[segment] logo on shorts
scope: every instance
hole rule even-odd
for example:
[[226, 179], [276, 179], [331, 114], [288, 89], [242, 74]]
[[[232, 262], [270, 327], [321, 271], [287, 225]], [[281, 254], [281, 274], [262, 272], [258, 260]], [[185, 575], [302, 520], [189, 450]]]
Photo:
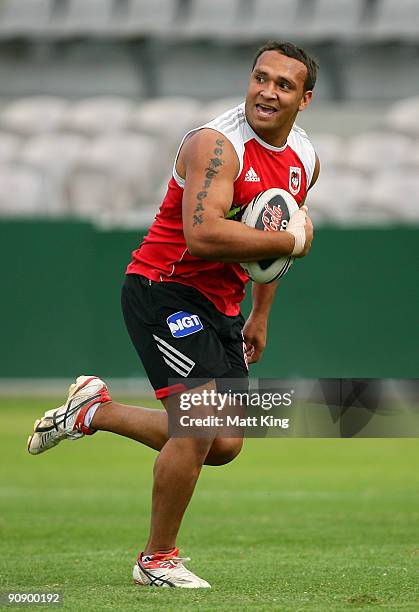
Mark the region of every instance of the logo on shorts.
[[173, 337], [183, 337], [198, 332], [203, 329], [203, 326], [198, 315], [192, 314], [184, 311], [180, 311], [170, 315], [167, 319], [167, 323]]

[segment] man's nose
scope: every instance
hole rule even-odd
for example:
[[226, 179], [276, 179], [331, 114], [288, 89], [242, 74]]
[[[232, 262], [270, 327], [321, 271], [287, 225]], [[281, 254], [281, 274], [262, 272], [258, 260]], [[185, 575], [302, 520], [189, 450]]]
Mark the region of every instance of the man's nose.
[[266, 83], [265, 86], [260, 93], [264, 97], [271, 99], [275, 97], [276, 97], [275, 88], [274, 84], [272, 83]]

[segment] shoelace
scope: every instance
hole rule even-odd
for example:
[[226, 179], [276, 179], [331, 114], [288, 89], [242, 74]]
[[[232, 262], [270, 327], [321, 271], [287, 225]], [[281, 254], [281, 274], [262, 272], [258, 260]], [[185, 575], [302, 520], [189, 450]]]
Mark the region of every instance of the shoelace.
[[[163, 568], [175, 568], [181, 569], [178, 564], [184, 564], [182, 563], [192, 560], [188, 557], [170, 557], [172, 558], [159, 562], [159, 566]], [[184, 568], [186, 572], [190, 571], [185, 568]]]
[[175, 570], [176, 579], [179, 580], [189, 581], [193, 575], [183, 564], [184, 561], [190, 561], [190, 557], [181, 558], [183, 557], [175, 557], [170, 560], [174, 563], [171, 567]]

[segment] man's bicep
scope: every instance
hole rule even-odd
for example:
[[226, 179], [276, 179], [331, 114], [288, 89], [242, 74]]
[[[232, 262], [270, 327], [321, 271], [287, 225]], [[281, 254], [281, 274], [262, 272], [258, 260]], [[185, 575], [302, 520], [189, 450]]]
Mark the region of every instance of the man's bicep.
[[230, 142], [221, 134], [212, 130], [206, 130], [204, 134], [198, 133], [185, 151], [185, 161], [186, 173], [183, 200], [183, 223], [186, 240], [192, 234], [205, 231], [206, 227], [219, 218], [223, 218], [231, 206], [234, 189], [234, 180], [238, 170], [238, 161], [237, 156]]

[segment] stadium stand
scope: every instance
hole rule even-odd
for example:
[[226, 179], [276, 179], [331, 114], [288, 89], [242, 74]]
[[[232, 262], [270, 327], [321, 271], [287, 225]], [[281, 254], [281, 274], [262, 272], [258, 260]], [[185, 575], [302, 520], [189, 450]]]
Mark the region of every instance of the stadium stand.
[[336, 169], [344, 165], [344, 155], [345, 157], [344, 140], [339, 135], [327, 133], [315, 133], [311, 135], [311, 139], [322, 165], [332, 171], [336, 171]]
[[250, 39], [262, 40], [268, 38], [299, 38], [303, 35], [304, 29], [304, 21], [300, 18], [301, 14], [300, 9], [300, 3], [293, 0], [255, 0], [253, 4], [253, 17], [248, 26], [247, 38]]
[[119, 37], [129, 37], [173, 36], [175, 32], [174, 27], [178, 14], [179, 5], [178, 0], [154, 0], [151, 2], [148, 0], [130, 0], [124, 11], [115, 14], [113, 34]]
[[[417, 170], [408, 170], [404, 169], [403, 172], [390, 172], [387, 170], [377, 173], [373, 178], [369, 195], [369, 202], [378, 209], [386, 210], [392, 218], [392, 224], [414, 223], [419, 224], [419, 176]], [[395, 205], [397, 205], [397, 222], [394, 218], [394, 213]]]
[[243, 13], [241, 0], [230, 0], [228, 3], [223, 0], [213, 0], [209, 2], [206, 0], [197, 0], [191, 4], [189, 13], [183, 23], [178, 29], [179, 35], [186, 39], [208, 39], [212, 40], [222, 38], [229, 40], [238, 38], [246, 34], [246, 26], [242, 24], [242, 19]]
[[18, 157], [19, 151], [21, 147], [22, 142], [21, 138], [16, 135], [6, 132], [0, 132], [0, 163], [8, 162], [13, 161]]
[[[415, 176], [419, 168], [419, 81], [415, 77], [419, 69], [419, 4], [418, 0], [196, 0], [0, 0], [0, 215], [83, 216], [101, 223], [133, 223], [151, 219], [165, 191], [176, 149], [182, 135], [242, 101], [255, 46], [271, 38], [286, 38], [302, 44], [320, 58], [321, 65], [313, 109], [303, 115], [322, 163], [321, 179], [308, 200], [316, 223], [390, 223], [391, 198], [406, 201], [400, 216], [402, 223], [418, 223], [419, 186]], [[386, 171], [391, 160], [392, 172]]]
[[55, 38], [59, 37], [63, 39], [69, 37], [102, 35], [111, 31], [111, 23], [114, 4], [113, 0], [69, 0], [65, 7], [67, 10], [60, 11], [52, 14], [48, 29], [48, 33]]
[[50, 18], [52, 13], [54, 0], [2, 0], [0, 7], [0, 39], [10, 39], [24, 37], [31, 37], [42, 36], [47, 32]]
[[[165, 191], [175, 151], [182, 135], [191, 128], [202, 124], [241, 101], [241, 98], [225, 98], [203, 105], [197, 99], [181, 98], [150, 99], [138, 104], [123, 98], [98, 97], [71, 104], [62, 99], [41, 99], [19, 100], [6, 106], [1, 116], [0, 155], [2, 189], [0, 215], [76, 216], [110, 224], [151, 220]], [[323, 169], [320, 180], [310, 195], [309, 203], [315, 222], [330, 224], [389, 223], [392, 202], [403, 194], [403, 210], [400, 216], [400, 223], [418, 222], [419, 181], [415, 180], [419, 166], [419, 141], [412, 133], [411, 125], [407, 120], [417, 107], [417, 99], [394, 105], [383, 119], [384, 129], [343, 136], [325, 131], [312, 133], [312, 140], [321, 160]], [[6, 198], [7, 190], [13, 190], [10, 199]], [[387, 171], [390, 158], [393, 172]], [[13, 188], [21, 180], [19, 189]]]
[[196, 125], [202, 125], [210, 121], [227, 110], [227, 109], [232, 108], [243, 102], [243, 98], [234, 96], [232, 97], [228, 97], [216, 100], [212, 102], [208, 103], [201, 108], [196, 117]]
[[44, 176], [34, 168], [28, 167], [21, 163], [2, 163], [0, 166], [0, 213], [2, 217], [24, 218], [37, 216], [44, 217], [48, 216], [48, 209], [49, 195], [45, 183]]
[[0, 125], [4, 130], [14, 132], [18, 134], [27, 135], [43, 132], [56, 130], [60, 126], [68, 107], [68, 102], [61, 98], [44, 96], [46, 97], [29, 97], [16, 100], [7, 105], [0, 113]]
[[[410, 168], [414, 168], [418, 173], [419, 171], [419, 140], [415, 140], [411, 145], [409, 158], [406, 163], [406, 167]], [[419, 204], [419, 196], [418, 198], [418, 206]]]
[[342, 224], [359, 224], [355, 211], [361, 209], [365, 205], [366, 193], [366, 180], [361, 174], [354, 171], [337, 172], [329, 171], [327, 168], [322, 174], [321, 179], [313, 190], [308, 199], [308, 206], [314, 222], [317, 224], [331, 224], [335, 223]]
[[133, 102], [125, 98], [115, 96], [111, 97], [98, 96], [91, 98], [82, 100], [70, 106], [62, 119], [62, 125], [64, 129], [77, 132], [88, 135], [93, 135], [116, 131], [122, 131], [128, 127], [134, 106]]
[[303, 0], [177, 0], [80, 0], [2, 0], [0, 7], [0, 39], [51, 37], [55, 40], [74, 38], [82, 36], [121, 38], [145, 38], [165, 36], [180, 41], [193, 38], [213, 40], [222, 39], [243, 43], [270, 37], [296, 38], [302, 41], [317, 41], [323, 43], [328, 40], [351, 41], [362, 37], [369, 41], [402, 40], [417, 43], [418, 35], [419, 6], [417, 0]]
[[391, 105], [385, 119], [386, 126], [390, 130], [398, 131], [419, 138], [419, 96], [410, 99], [402, 100]]
[[356, 39], [360, 34], [363, 29], [366, 7], [365, 0], [316, 0], [312, 5], [312, 12], [310, 17], [307, 21], [306, 30], [303, 36], [311, 41], [320, 41], [324, 42], [332, 40], [348, 41]]
[[[341, 101], [369, 100], [372, 104], [376, 101], [384, 101], [391, 103], [401, 99], [416, 96], [418, 92], [418, 79], [413, 78], [413, 74], [418, 74], [419, 68], [419, 56], [416, 46], [399, 44], [377, 45], [366, 44], [359, 47], [352, 47], [342, 54], [344, 58], [339, 69], [342, 75], [342, 83], [343, 87]], [[391, 81], [388, 80], [391, 74]]]
[[359, 171], [365, 173], [373, 172], [378, 169], [384, 169], [388, 168], [390, 158], [392, 167], [402, 166], [407, 163], [410, 153], [411, 140], [407, 136], [380, 131], [380, 132], [361, 133], [352, 137], [347, 144], [345, 154], [346, 160], [346, 165]]
[[79, 135], [56, 132], [37, 135], [27, 140], [21, 149], [20, 160], [27, 166], [37, 170], [44, 178], [44, 183], [48, 192], [48, 214], [54, 216], [64, 216], [68, 214], [70, 209], [65, 188], [67, 178], [87, 145], [87, 140]]
[[375, 16], [368, 33], [371, 40], [386, 41], [398, 41], [402, 40], [417, 43], [419, 36], [419, 3], [415, 0], [379, 0], [376, 5]]
[[67, 177], [68, 206], [71, 213], [84, 218], [94, 218], [103, 211], [115, 211], [124, 212], [151, 200], [156, 186], [156, 180], [153, 168], [157, 153], [155, 141], [146, 135], [126, 133], [118, 133], [92, 139], [80, 154], [72, 170]]
[[179, 137], [186, 130], [188, 130], [194, 126], [195, 117], [201, 105], [196, 99], [184, 97], [163, 97], [165, 98], [150, 99], [145, 101], [136, 108], [131, 115], [130, 124], [139, 131], [150, 134], [154, 136], [164, 137], [169, 142]]
[[131, 113], [130, 126], [137, 132], [148, 135], [155, 140], [155, 144], [158, 149], [158, 163], [153, 164], [154, 185], [159, 185], [168, 175], [180, 140], [185, 133], [196, 126], [196, 118], [201, 105], [196, 99], [181, 97], [169, 97], [165, 98], [155, 98], [144, 101]]

